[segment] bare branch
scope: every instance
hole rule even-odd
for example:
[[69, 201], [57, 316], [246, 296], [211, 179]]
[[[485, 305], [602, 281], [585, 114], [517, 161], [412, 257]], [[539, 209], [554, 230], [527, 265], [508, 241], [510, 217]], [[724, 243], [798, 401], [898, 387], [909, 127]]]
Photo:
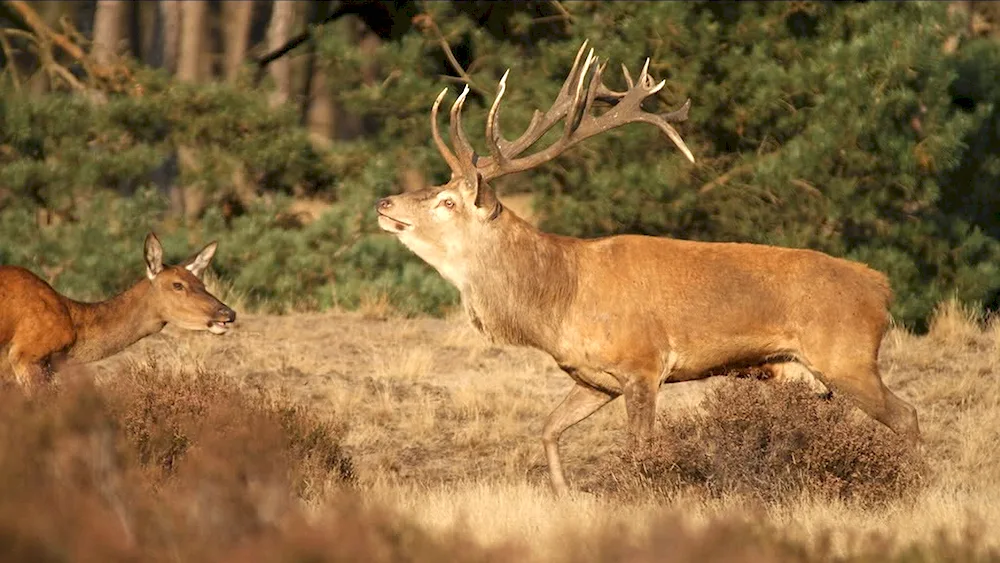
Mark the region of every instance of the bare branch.
[[551, 3], [556, 9], [560, 14], [561, 18], [572, 21], [573, 17], [565, 7], [557, 0], [551, 0]]
[[436, 24], [431, 16], [427, 14], [423, 14], [414, 19], [415, 23], [423, 26], [431, 31], [434, 35], [449, 63], [465, 84], [478, 93], [485, 96], [486, 92], [474, 82], [469, 74], [462, 67], [453, 53], [447, 40]]
[[[132, 77], [126, 66], [116, 60], [114, 64], [96, 64], [81, 46], [67, 35], [56, 31], [46, 24], [44, 20], [27, 2], [20, 0], [8, 0], [6, 5], [11, 8], [31, 31], [30, 33], [14, 29], [3, 30], [8, 34], [14, 35], [23, 34], [32, 38], [39, 51], [39, 55], [50, 67], [46, 71], [59, 76], [75, 88], [87, 87], [67, 69], [57, 61], [52, 46], [56, 47], [82, 66], [90, 79], [99, 80], [107, 88], [113, 90], [122, 90], [129, 86], [134, 86]], [[63, 28], [73, 30], [68, 21], [61, 21]]]
[[7, 67], [10, 72], [12, 81], [16, 92], [21, 93], [21, 79], [17, 67], [14, 50], [11, 45], [5, 34], [0, 31], [0, 49], [2, 49], [4, 57], [7, 62]]
[[734, 167], [710, 181], [701, 186], [698, 190], [698, 194], [705, 194], [718, 187], [727, 183], [734, 178], [749, 172], [756, 166], [757, 161], [750, 161]]

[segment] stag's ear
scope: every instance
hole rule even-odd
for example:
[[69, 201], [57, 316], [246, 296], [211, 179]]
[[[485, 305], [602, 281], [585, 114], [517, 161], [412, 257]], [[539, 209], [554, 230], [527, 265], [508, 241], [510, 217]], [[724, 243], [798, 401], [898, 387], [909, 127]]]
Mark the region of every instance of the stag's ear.
[[477, 171], [474, 175], [468, 174], [463, 174], [459, 183], [459, 189], [465, 198], [475, 202], [478, 198], [478, 193], [483, 182], [480, 174]]
[[182, 265], [199, 279], [207, 268], [211, 261], [217, 248], [217, 242], [214, 241], [205, 246], [199, 253], [185, 261]]
[[474, 201], [477, 212], [481, 215], [489, 220], [493, 219], [499, 214], [500, 208], [500, 203], [493, 188], [481, 179], [481, 177], [477, 172], [477, 188]]
[[151, 280], [159, 273], [163, 270], [162, 255], [162, 247], [160, 242], [153, 232], [149, 232], [145, 240], [144, 247], [144, 257], [147, 268], [147, 277]]

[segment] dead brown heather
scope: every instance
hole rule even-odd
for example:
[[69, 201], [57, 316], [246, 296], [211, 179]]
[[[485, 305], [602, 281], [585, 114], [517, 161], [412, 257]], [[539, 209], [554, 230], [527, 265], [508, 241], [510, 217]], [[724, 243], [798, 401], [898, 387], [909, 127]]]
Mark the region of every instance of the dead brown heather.
[[811, 387], [801, 382], [765, 386], [756, 380], [732, 378], [707, 393], [699, 411], [675, 415], [664, 421], [664, 428], [646, 448], [626, 450], [608, 470], [615, 474], [613, 494], [647, 495], [651, 490], [669, 494], [681, 491], [718, 498], [735, 495], [767, 503], [787, 501], [804, 495], [853, 502], [861, 506], [884, 505], [915, 493], [927, 470], [924, 460], [904, 440], [865, 417], [859, 417], [850, 404], [836, 395], [830, 400], [817, 400]]
[[[0, 480], [5, 492], [0, 503], [0, 560], [14, 562], [244, 561], [249, 562], [329, 561], [502, 563], [531, 559], [527, 546], [511, 543], [483, 546], [460, 528], [432, 533], [395, 511], [364, 500], [358, 489], [343, 486], [327, 492], [311, 518], [298, 501], [296, 480], [304, 476], [350, 482], [349, 462], [340, 456], [336, 430], [289, 410], [276, 409], [258, 396], [235, 391], [218, 377], [136, 366], [111, 385], [94, 386], [86, 377], [70, 378], [63, 386], [28, 397], [14, 390], [0, 397]], [[883, 536], [868, 537], [857, 555], [840, 559], [821, 541], [810, 547], [786, 539], [778, 529], [744, 518], [720, 519], [699, 530], [689, 528], [681, 515], [668, 512], [650, 522], [649, 532], [632, 541], [622, 541], [622, 530], [613, 525], [598, 530], [596, 538], [567, 538], [568, 548], [552, 560], [592, 562], [665, 562], [752, 563], [834, 561], [1000, 561], [1000, 553], [978, 549], [974, 534], [960, 541], [945, 538], [893, 552]], [[756, 415], [760, 399], [722, 409], [720, 414], [734, 420]], [[733, 386], [718, 397], [732, 397]]]
[[72, 553], [72, 560], [136, 560], [159, 560], [186, 553], [199, 558], [218, 549], [220, 555], [247, 541], [277, 534], [283, 526], [302, 518], [298, 504], [327, 490], [353, 482], [352, 463], [340, 447], [340, 429], [305, 415], [300, 410], [270, 403], [265, 398], [240, 392], [220, 378], [205, 374], [180, 374], [136, 364], [109, 385], [97, 387], [85, 376], [66, 375], [64, 383], [30, 398], [10, 388], [0, 399], [0, 480], [6, 493], [0, 504], [0, 527], [7, 542], [0, 547], [9, 561], [22, 552], [32, 560], [61, 560]]

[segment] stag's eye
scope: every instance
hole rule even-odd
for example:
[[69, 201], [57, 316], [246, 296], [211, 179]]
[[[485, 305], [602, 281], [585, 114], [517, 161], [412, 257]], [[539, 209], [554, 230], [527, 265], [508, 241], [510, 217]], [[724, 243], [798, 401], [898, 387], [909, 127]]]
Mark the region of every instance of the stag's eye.
[[445, 199], [442, 201], [442, 205], [449, 209], [454, 209], [455, 205], [454, 201], [450, 199]]
[[184, 288], [183, 284], [176, 282], [174, 283], [173, 284], [173, 289], [179, 291], [183, 290]]

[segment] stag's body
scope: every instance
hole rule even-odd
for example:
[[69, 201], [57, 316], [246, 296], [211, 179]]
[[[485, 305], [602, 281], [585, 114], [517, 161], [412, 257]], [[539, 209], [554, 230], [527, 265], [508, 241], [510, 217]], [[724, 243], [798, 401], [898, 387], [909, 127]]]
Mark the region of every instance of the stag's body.
[[29, 388], [47, 380], [58, 366], [96, 361], [119, 352], [140, 339], [160, 331], [169, 322], [190, 330], [208, 330], [217, 334], [227, 332], [229, 323], [235, 320], [235, 313], [208, 292], [198, 278], [210, 261], [216, 247], [214, 243], [182, 265], [163, 267], [159, 241], [151, 234], [146, 241], [147, 276], [123, 292], [105, 301], [94, 303], [79, 302], [60, 294], [46, 282], [27, 269], [15, 266], [0, 266], [0, 351], [5, 351], [18, 383]]
[[[504, 91], [504, 80], [487, 122], [487, 137], [492, 159], [476, 158], [462, 131], [460, 116], [464, 93], [453, 107], [451, 132], [459, 155], [448, 152], [436, 128], [436, 102], [432, 114], [435, 142], [453, 170], [453, 180], [444, 186], [382, 199], [377, 206], [380, 224], [458, 287], [473, 325], [496, 342], [534, 347], [549, 353], [576, 384], [547, 420], [542, 434], [553, 488], [560, 493], [567, 489], [558, 451], [559, 434], [619, 396], [624, 396], [630, 431], [640, 441], [653, 430], [658, 389], [662, 384], [705, 378], [723, 368], [798, 362], [835, 392], [842, 392], [872, 417], [915, 442], [919, 434], [915, 410], [884, 387], [877, 370], [877, 354], [889, 320], [890, 289], [886, 277], [866, 266], [813, 251], [750, 244], [697, 242], [636, 235], [622, 235], [588, 240], [543, 233], [503, 207], [485, 180], [542, 163], [584, 138], [624, 123], [639, 121], [655, 124], [694, 160], [668, 121], [684, 119], [687, 110], [658, 116], [640, 111], [639, 102], [658, 90], [644, 69], [637, 86], [622, 94], [611, 92], [599, 83], [601, 67], [591, 67], [591, 57], [578, 73], [581, 52], [553, 110], [534, 119], [525, 136], [506, 143], [496, 129], [498, 103]], [[539, 138], [561, 116], [571, 122], [563, 139], [539, 154], [518, 159], [517, 155]], [[592, 101], [603, 97], [626, 107], [593, 119], [586, 115]]]

